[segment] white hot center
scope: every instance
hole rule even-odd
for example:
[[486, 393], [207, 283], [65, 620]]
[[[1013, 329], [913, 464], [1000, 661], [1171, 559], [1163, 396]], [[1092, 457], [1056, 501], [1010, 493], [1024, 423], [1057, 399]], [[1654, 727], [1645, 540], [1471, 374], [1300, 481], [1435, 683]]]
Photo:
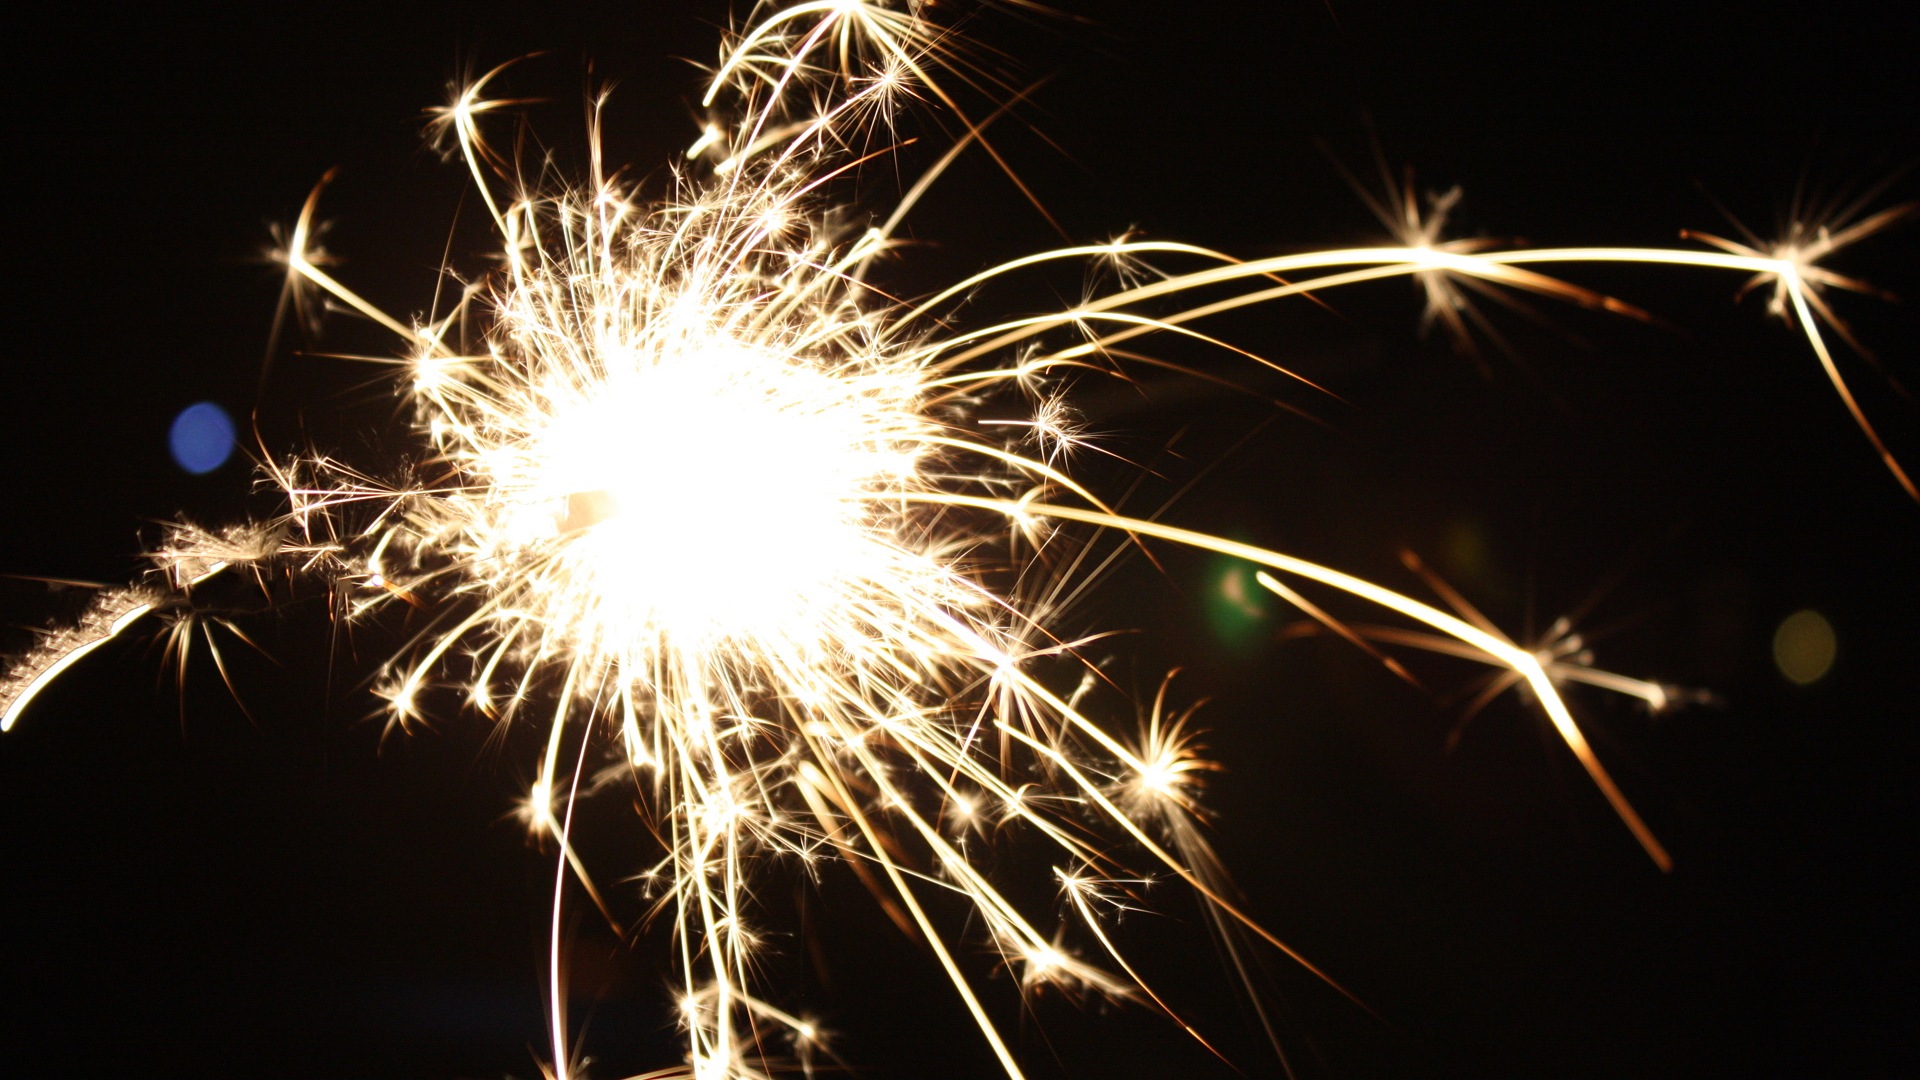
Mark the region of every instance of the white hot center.
[[693, 641], [774, 635], [808, 638], [807, 628], [881, 547], [868, 533], [869, 497], [913, 465], [890, 436], [886, 403], [870, 400], [858, 386], [824, 372], [739, 346], [714, 345], [621, 373], [553, 409], [553, 422], [533, 442], [534, 499], [561, 544], [562, 598], [572, 616], [614, 650], [662, 634]]

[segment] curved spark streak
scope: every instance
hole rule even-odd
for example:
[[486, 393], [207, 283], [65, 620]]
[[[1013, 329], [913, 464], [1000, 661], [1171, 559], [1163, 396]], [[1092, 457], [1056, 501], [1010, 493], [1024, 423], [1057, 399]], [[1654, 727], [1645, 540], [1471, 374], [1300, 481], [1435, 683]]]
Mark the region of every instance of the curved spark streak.
[[[1598, 759], [1537, 656], [1458, 617], [1362, 579], [1292, 556], [1208, 534], [1151, 521], [1074, 507], [953, 495], [928, 495], [929, 501], [994, 510], [1015, 518], [1044, 517], [1122, 530], [1242, 559], [1325, 584], [1432, 627], [1524, 679], [1561, 736], [1647, 854], [1664, 872], [1672, 867], [1671, 857], [1632, 807]], [[1146, 772], [1145, 764], [1129, 761], [1138, 771]]]

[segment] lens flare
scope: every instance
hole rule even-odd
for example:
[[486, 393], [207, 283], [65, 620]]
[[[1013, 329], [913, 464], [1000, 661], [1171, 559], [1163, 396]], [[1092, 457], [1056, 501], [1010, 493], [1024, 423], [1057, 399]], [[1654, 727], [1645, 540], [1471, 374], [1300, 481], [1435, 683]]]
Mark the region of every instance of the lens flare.
[[1820, 612], [1801, 609], [1781, 622], [1773, 636], [1772, 651], [1776, 666], [1787, 679], [1798, 686], [1808, 686], [1822, 679], [1831, 669], [1838, 653], [1837, 638], [1830, 622]]

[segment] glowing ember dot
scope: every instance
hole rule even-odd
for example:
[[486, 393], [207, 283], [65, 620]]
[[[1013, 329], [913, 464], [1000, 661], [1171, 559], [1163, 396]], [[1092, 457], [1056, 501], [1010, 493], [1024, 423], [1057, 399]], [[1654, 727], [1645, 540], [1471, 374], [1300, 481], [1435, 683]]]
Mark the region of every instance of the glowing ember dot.
[[1029, 950], [1026, 959], [1036, 973], [1044, 973], [1063, 966], [1065, 962], [1064, 956], [1056, 950], [1050, 947], [1040, 947]]
[[1139, 781], [1142, 786], [1155, 794], [1164, 795], [1170, 794], [1177, 777], [1174, 771], [1161, 762], [1150, 762], [1139, 772]]
[[1824, 616], [1814, 610], [1801, 610], [1791, 615], [1782, 622], [1774, 634], [1772, 648], [1776, 666], [1787, 679], [1799, 686], [1810, 685], [1825, 676], [1831, 668], [1837, 654], [1837, 640], [1832, 626]]

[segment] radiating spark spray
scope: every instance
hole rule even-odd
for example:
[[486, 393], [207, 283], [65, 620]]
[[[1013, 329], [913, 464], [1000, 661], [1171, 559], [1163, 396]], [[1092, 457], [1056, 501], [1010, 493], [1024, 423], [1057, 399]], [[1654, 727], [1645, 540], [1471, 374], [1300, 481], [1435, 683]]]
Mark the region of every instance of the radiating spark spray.
[[[1426, 688], [1391, 655], [1381, 652], [1375, 645], [1400, 646], [1491, 665], [1502, 669], [1489, 677], [1467, 704], [1446, 742], [1450, 749], [1457, 743], [1467, 724], [1488, 704], [1525, 681], [1524, 673], [1505, 664], [1500, 657], [1456, 637], [1397, 626], [1343, 621], [1333, 616], [1283, 582], [1264, 572], [1255, 572], [1256, 583], [1291, 603], [1313, 620], [1303, 625], [1310, 629], [1324, 629], [1365, 650], [1419, 690]], [[1640, 679], [1596, 668], [1587, 637], [1574, 629], [1574, 619], [1563, 614], [1537, 640], [1526, 646], [1555, 686], [1574, 683], [1602, 688], [1640, 701], [1645, 709], [1655, 714], [1692, 704], [1716, 701], [1710, 692]], [[1402, 552], [1403, 562], [1430, 585], [1461, 618], [1517, 649], [1522, 648], [1456, 590], [1426, 568], [1411, 551]]]
[[[592, 753], [613, 746], [656, 821], [666, 852], [644, 876], [671, 917], [686, 1065], [661, 1076], [748, 1080], [825, 1052], [820, 1031], [759, 984], [754, 865], [770, 858], [851, 863], [897, 923], [925, 940], [1010, 1078], [1022, 1073], [928, 897], [955, 894], [1023, 989], [1054, 986], [1157, 1007], [1194, 1035], [1115, 946], [1106, 922], [1148, 875], [1186, 882], [1228, 944], [1258, 938], [1328, 979], [1243, 910], [1204, 835], [1197, 783], [1207, 764], [1185, 717], [1158, 702], [1137, 741], [1119, 735], [1045, 677], [1046, 660], [1079, 652], [1052, 630], [1056, 593], [1031, 585], [1085, 555], [1074, 526], [1231, 555], [1263, 566], [1262, 584], [1289, 596], [1305, 581], [1381, 606], [1424, 628], [1405, 637], [1501, 667], [1535, 699], [1648, 855], [1664, 869], [1669, 857], [1606, 772], [1555, 685], [1574, 666], [1463, 618], [1328, 567], [1115, 510], [1067, 471], [1076, 439], [1056, 379], [1072, 370], [1120, 373], [1128, 341], [1169, 333], [1231, 349], [1195, 328], [1208, 315], [1346, 285], [1410, 275], [1444, 298], [1454, 284], [1515, 287], [1603, 308], [1622, 305], [1526, 267], [1605, 260], [1739, 271], [1771, 284], [1844, 395], [1821, 329], [1816, 251], [1594, 249], [1503, 251], [1443, 242], [1434, 226], [1405, 244], [1243, 261], [1190, 245], [1137, 238], [1046, 252], [998, 266], [913, 304], [889, 299], [868, 276], [906, 213], [962, 147], [991, 148], [978, 122], [880, 226], [857, 234], [836, 223], [829, 187], [863, 160], [848, 150], [914, 93], [959, 112], [939, 78], [968, 76], [954, 38], [920, 14], [871, 0], [816, 0], [771, 11], [726, 42], [703, 104], [714, 111], [669, 194], [651, 202], [608, 178], [593, 112], [591, 179], [579, 189], [526, 187], [482, 136], [498, 69], [461, 90], [435, 121], [468, 166], [502, 243], [499, 267], [437, 316], [411, 324], [383, 313], [323, 269], [314, 247], [317, 189], [281, 253], [293, 288], [316, 289], [401, 336], [408, 349], [407, 395], [424, 449], [408, 483], [385, 485], [330, 459], [268, 466], [289, 511], [239, 544], [186, 533], [160, 552], [161, 586], [104, 595], [92, 613], [16, 666], [5, 689], [7, 724], [79, 657], [229, 567], [305, 569], [350, 592], [349, 619], [401, 600], [431, 620], [376, 679], [392, 724], [407, 725], [434, 688], [455, 683], [484, 715], [546, 724], [546, 747], [524, 808], [529, 828], [558, 846], [549, 995], [553, 1076], [574, 1075], [558, 932], [569, 875], [602, 899], [571, 839]], [[1123, 287], [1053, 313], [957, 330], [959, 301], [1049, 262], [1142, 265], [1148, 258], [1198, 267], [1126, 278]], [[1055, 844], [1065, 923], [1045, 931], [972, 860], [960, 835], [977, 818], [1021, 824]], [[1029, 402], [1025, 444], [977, 416], [994, 395]], [[1612, 676], [1584, 681], [1629, 694], [1648, 684]]]

